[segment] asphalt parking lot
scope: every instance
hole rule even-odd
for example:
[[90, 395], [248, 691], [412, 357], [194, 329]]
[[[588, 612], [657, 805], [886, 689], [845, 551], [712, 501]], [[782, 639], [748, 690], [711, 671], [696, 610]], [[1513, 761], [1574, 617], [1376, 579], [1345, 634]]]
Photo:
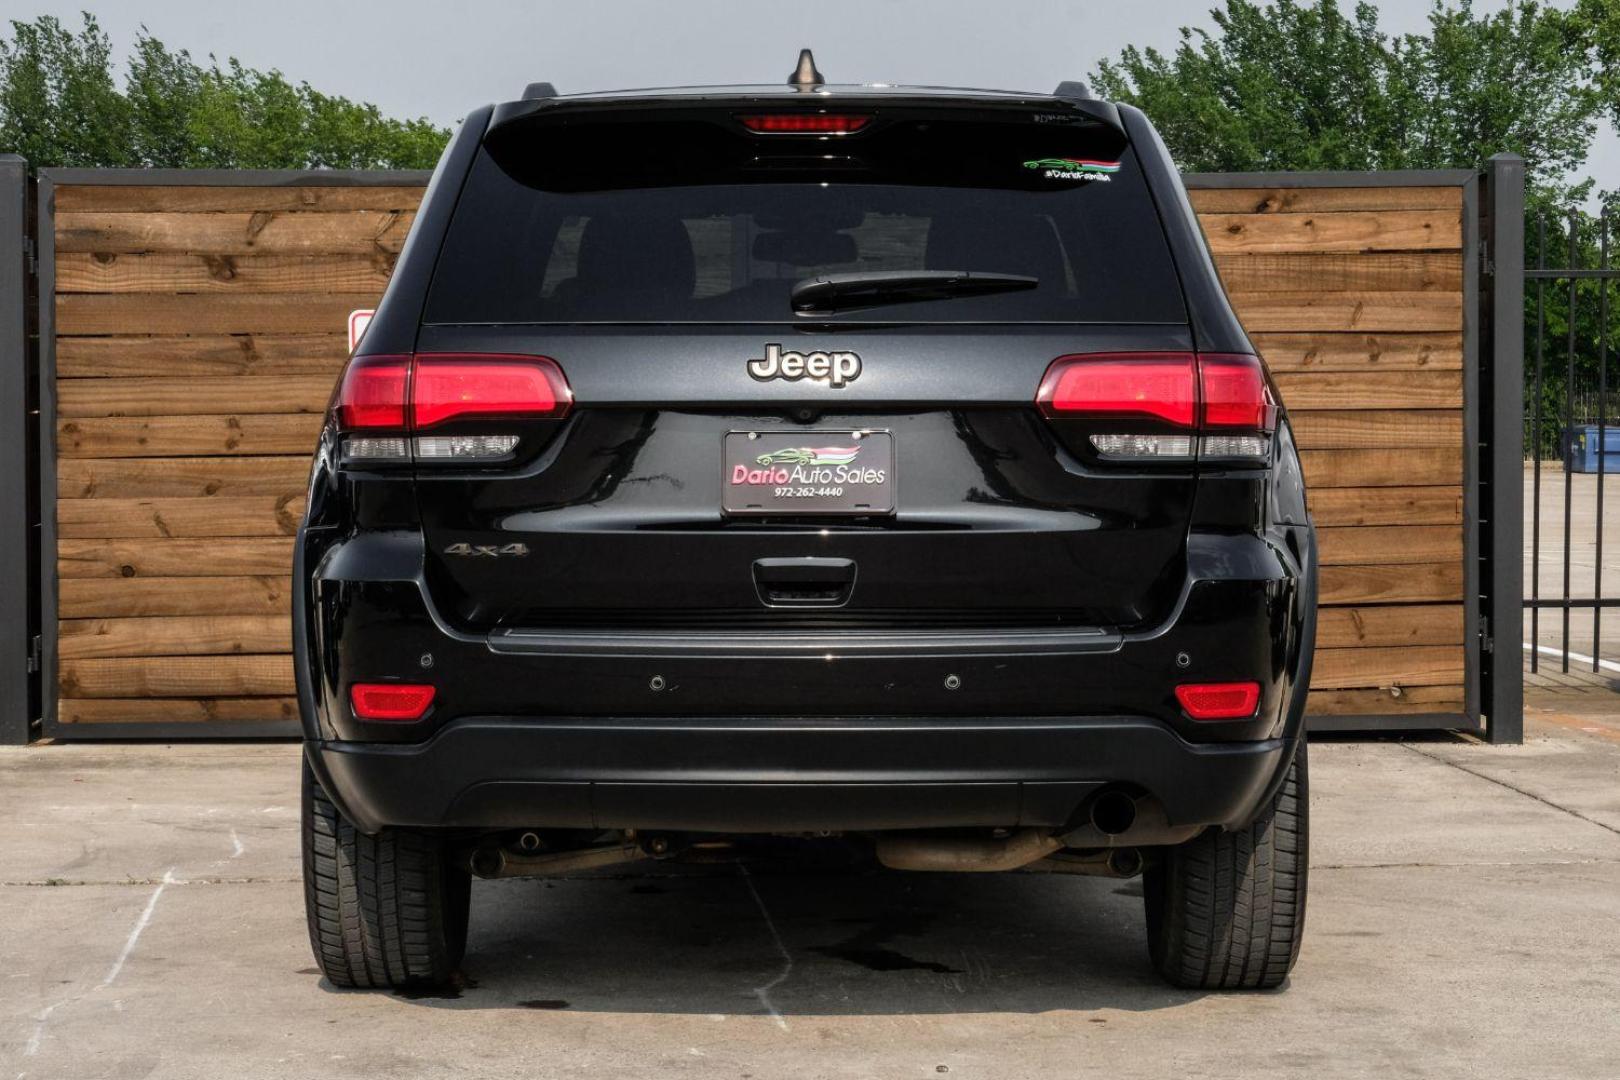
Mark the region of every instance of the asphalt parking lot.
[[1212, 995], [1171, 991], [1146, 968], [1139, 883], [1042, 876], [919, 876], [798, 869], [774, 863], [623, 871], [562, 880], [477, 883], [464, 987], [431, 997], [333, 991], [315, 972], [305, 939], [297, 851], [295, 746], [48, 746], [0, 751], [0, 1078], [484, 1076], [919, 1077], [1616, 1077], [1620, 1067], [1620, 716], [1559, 711], [1555, 701], [1532, 710], [1526, 746], [1500, 749], [1453, 739], [1321, 742], [1313, 746], [1313, 866], [1305, 953], [1288, 986], [1274, 994]]

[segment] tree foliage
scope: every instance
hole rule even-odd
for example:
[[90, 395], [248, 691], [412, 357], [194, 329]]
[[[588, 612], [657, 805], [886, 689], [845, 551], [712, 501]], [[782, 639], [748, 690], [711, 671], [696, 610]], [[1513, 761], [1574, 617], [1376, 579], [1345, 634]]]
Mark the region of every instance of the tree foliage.
[[305, 83], [294, 84], [277, 70], [260, 71], [232, 59], [199, 63], [185, 50], [171, 50], [143, 29], [133, 47], [120, 90], [114, 70], [111, 41], [88, 13], [76, 32], [49, 15], [30, 22], [12, 21], [10, 38], [0, 38], [0, 149], [20, 154], [35, 166], [125, 166], [245, 168], [430, 168], [438, 158], [449, 132], [424, 119], [402, 121], [383, 116], [376, 106], [322, 93]]
[[[1392, 36], [1381, 31], [1376, 7], [1361, 2], [1348, 14], [1333, 0], [1230, 1], [1212, 13], [1213, 30], [1183, 28], [1179, 45], [1170, 54], [1131, 46], [1093, 75], [1104, 96], [1139, 106], [1155, 120], [1179, 164], [1195, 170], [1475, 168], [1493, 152], [1521, 153], [1538, 190], [1570, 197], [1569, 175], [1585, 161], [1600, 116], [1620, 106], [1609, 91], [1620, 0], [1588, 0], [1570, 12], [1529, 0], [1489, 13], [1478, 13], [1470, 0], [1454, 5], [1437, 0], [1429, 14], [1429, 33]], [[1611, 25], [1607, 40], [1596, 31], [1603, 18]]]

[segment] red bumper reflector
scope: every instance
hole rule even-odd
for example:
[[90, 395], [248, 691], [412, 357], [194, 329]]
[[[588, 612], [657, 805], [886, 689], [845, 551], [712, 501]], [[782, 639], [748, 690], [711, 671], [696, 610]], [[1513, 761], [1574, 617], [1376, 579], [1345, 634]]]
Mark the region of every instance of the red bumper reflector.
[[1175, 687], [1176, 698], [1188, 716], [1195, 720], [1216, 720], [1247, 719], [1254, 716], [1259, 702], [1260, 688], [1258, 682], [1236, 682], [1232, 683], [1185, 684]]
[[351, 685], [351, 705], [357, 718], [367, 720], [400, 721], [413, 721], [421, 719], [433, 702], [436, 690], [433, 685], [394, 683], [361, 683]]
[[861, 130], [869, 121], [871, 117], [864, 115], [809, 113], [743, 115], [738, 118], [747, 129], [760, 133], [820, 134], [846, 134]]

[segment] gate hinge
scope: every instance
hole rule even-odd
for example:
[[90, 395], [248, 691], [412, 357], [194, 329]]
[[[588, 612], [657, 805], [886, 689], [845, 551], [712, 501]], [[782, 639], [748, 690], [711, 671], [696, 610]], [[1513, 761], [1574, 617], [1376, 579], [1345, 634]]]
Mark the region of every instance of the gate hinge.
[[1495, 269], [1490, 257], [1489, 239], [1481, 237], [1479, 244], [1479, 250], [1480, 270], [1483, 275], [1494, 275]]
[[26, 266], [26, 272], [30, 277], [38, 274], [38, 265], [36, 249], [34, 238], [29, 236], [23, 236], [23, 250]]
[[30, 674], [40, 671], [42, 640], [40, 635], [34, 635], [30, 642], [26, 671]]
[[1479, 621], [1480, 644], [1482, 652], [1488, 654], [1494, 652], [1494, 642], [1490, 630], [1489, 617], [1481, 615]]

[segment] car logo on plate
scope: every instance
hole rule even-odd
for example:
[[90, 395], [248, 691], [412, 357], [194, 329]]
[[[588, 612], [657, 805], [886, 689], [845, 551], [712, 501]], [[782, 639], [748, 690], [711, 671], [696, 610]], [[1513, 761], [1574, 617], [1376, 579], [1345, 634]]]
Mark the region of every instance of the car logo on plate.
[[769, 381], [775, 379], [794, 381], [809, 379], [835, 389], [843, 387], [860, 376], [862, 365], [857, 353], [846, 351], [831, 352], [817, 351], [807, 353], [784, 351], [779, 343], [769, 343], [765, 345], [763, 358], [750, 359], [747, 363], [747, 372], [756, 381]]

